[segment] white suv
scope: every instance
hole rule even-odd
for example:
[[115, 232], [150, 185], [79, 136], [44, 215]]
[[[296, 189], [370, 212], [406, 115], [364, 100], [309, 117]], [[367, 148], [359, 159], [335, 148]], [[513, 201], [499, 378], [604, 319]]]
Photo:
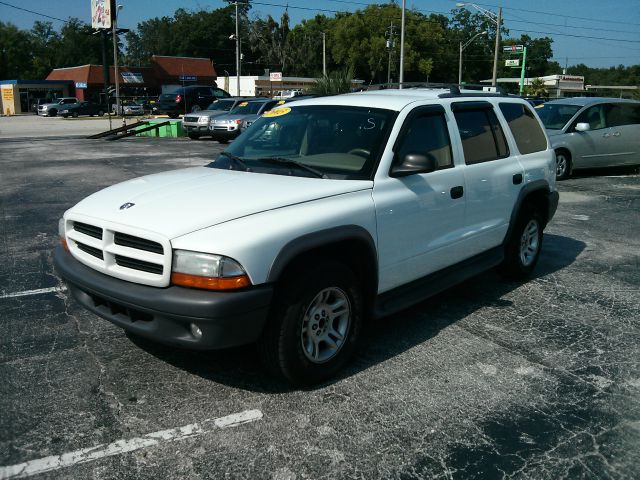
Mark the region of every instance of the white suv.
[[121, 183], [91, 195], [66, 212], [60, 222], [61, 247], [55, 252], [55, 266], [76, 299], [86, 308], [134, 334], [181, 347], [208, 349], [257, 342], [267, 366], [293, 383], [313, 383], [333, 375], [352, 356], [365, 321], [401, 310], [495, 265], [510, 276], [523, 277], [532, 271], [540, 253], [543, 231], [557, 208], [554, 153], [537, 116], [526, 101], [507, 96], [432, 89], [406, 89], [352, 94], [296, 101], [267, 112], [209, 165], [151, 175]]

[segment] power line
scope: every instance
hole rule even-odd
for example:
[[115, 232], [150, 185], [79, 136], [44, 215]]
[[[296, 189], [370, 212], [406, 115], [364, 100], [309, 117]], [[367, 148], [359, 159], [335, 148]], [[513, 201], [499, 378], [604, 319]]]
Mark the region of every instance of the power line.
[[20, 7], [7, 3], [3, 1], [0, 1], [0, 4], [19, 10], [37, 15], [43, 17], [58, 21], [65, 23], [68, 23], [68, 20], [64, 20], [57, 17], [55, 17], [38, 12]]

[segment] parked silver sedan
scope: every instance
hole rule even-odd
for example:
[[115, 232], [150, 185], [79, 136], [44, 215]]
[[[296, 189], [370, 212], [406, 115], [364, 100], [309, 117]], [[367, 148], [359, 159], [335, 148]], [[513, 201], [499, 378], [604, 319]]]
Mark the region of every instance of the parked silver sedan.
[[191, 140], [196, 140], [203, 136], [211, 135], [209, 128], [210, 121], [214, 118], [226, 114], [241, 103], [254, 99], [256, 97], [230, 97], [228, 98], [222, 98], [217, 100], [208, 106], [206, 110], [202, 110], [190, 113], [185, 115], [182, 120], [183, 128]]
[[557, 179], [569, 178], [573, 170], [614, 166], [640, 165], [640, 102], [620, 99], [577, 97], [551, 101], [535, 108], [545, 126], [552, 145], [556, 153], [557, 170], [556, 175]]

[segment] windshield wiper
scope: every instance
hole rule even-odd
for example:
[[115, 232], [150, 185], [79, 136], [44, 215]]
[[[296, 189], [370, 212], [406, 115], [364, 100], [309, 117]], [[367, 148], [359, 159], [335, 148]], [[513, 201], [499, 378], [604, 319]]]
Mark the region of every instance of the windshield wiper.
[[251, 168], [247, 166], [247, 165], [242, 158], [235, 155], [231, 153], [226, 151], [222, 151], [219, 155], [224, 155], [243, 168], [246, 172], [251, 172]]
[[319, 178], [325, 179], [329, 178], [326, 174], [316, 169], [298, 161], [291, 159], [283, 157], [263, 157], [255, 159], [258, 161], [275, 164], [284, 165], [295, 166], [299, 168], [307, 171], [313, 174]]

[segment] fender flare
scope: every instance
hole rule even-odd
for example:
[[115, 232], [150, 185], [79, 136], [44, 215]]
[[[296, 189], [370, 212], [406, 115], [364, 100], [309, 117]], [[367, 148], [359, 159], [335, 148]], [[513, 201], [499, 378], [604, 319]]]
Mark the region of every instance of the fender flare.
[[375, 286], [377, 291], [378, 280], [377, 249], [373, 238], [369, 232], [363, 227], [356, 225], [343, 225], [306, 234], [296, 238], [285, 244], [277, 255], [273, 262], [267, 277], [267, 282], [276, 282], [284, 270], [294, 258], [311, 250], [341, 241], [352, 240], [356, 240], [363, 243], [367, 246], [368, 254], [375, 262], [373, 270], [375, 273]]
[[540, 191], [548, 195], [551, 191], [549, 184], [546, 180], [538, 179], [527, 184], [521, 189], [513, 209], [510, 218], [509, 226], [504, 239], [503, 243], [506, 244], [511, 236], [512, 231], [515, 226], [516, 221], [526, 197], [533, 193]]

